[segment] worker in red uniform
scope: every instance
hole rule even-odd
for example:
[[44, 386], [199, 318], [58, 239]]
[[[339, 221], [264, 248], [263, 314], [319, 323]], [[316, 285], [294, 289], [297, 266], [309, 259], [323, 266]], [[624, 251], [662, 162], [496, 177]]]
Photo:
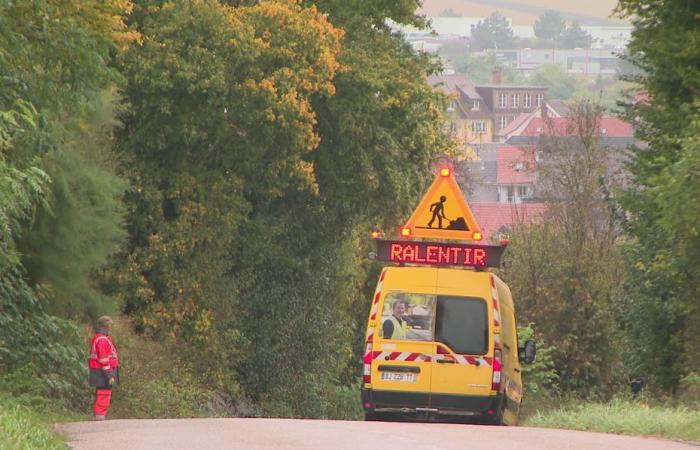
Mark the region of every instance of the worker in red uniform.
[[98, 319], [97, 324], [96, 331], [91, 341], [89, 365], [90, 373], [89, 379], [90, 385], [96, 388], [95, 395], [95, 399], [93, 408], [95, 420], [105, 420], [111, 401], [112, 388], [118, 384], [119, 380], [119, 361], [116, 348], [113, 342], [110, 334], [113, 324], [113, 320], [108, 316], [103, 316]]

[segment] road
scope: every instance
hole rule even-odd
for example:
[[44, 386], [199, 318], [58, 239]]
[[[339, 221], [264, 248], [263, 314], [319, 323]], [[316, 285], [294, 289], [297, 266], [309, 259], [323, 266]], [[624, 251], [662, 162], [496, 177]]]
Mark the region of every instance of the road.
[[283, 419], [170, 419], [166, 420], [120, 420], [63, 424], [59, 428], [69, 436], [69, 445], [78, 450], [106, 449], [230, 449], [263, 450], [293, 449], [316, 450], [336, 449], [417, 450], [455, 449], [582, 450], [700, 450], [699, 446], [658, 439], [574, 431], [520, 427], [503, 427], [468, 425], [332, 421]]

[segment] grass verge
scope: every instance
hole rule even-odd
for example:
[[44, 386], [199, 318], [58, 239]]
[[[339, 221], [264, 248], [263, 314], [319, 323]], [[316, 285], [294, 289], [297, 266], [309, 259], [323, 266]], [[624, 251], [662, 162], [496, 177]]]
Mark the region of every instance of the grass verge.
[[645, 403], [626, 400], [614, 400], [608, 403], [590, 403], [567, 406], [560, 409], [550, 410], [544, 413], [538, 412], [525, 419], [524, 426], [571, 429], [643, 436], [652, 436], [700, 442], [700, 411], [690, 409], [686, 407], [651, 406]]
[[25, 450], [64, 449], [68, 448], [59, 434], [52, 430], [48, 422], [42, 420], [28, 408], [0, 395], [0, 449]]

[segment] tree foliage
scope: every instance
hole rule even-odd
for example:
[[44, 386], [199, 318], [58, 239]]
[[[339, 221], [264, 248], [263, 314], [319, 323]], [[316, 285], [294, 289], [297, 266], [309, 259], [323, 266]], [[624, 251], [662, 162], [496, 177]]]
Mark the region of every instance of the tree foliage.
[[[17, 396], [40, 400], [57, 399], [73, 406], [85, 405], [83, 343], [77, 327], [73, 322], [50, 315], [47, 311], [86, 316], [86, 297], [91, 297], [91, 275], [106, 258], [119, 236], [118, 189], [104, 190], [116, 180], [107, 163], [113, 118], [109, 110], [102, 116], [94, 106], [104, 102], [116, 105], [115, 95], [101, 97], [119, 77], [109, 65], [110, 53], [137, 37], [126, 29], [123, 18], [130, 8], [129, 1], [45, 1], [0, 3], [0, 71], [3, 75], [0, 95], [0, 228], [0, 388]], [[73, 288], [84, 288], [80, 299], [69, 298], [77, 291]], [[114, 231], [103, 236], [94, 234], [106, 228]], [[74, 309], [56, 307], [70, 303]]]
[[473, 48], [477, 50], [492, 49], [508, 49], [516, 47], [516, 39], [507, 19], [496, 10], [488, 17], [481, 21], [475, 26], [472, 27], [471, 34], [471, 44]]
[[536, 46], [541, 48], [550, 47], [556, 47], [565, 49], [584, 48], [589, 48], [593, 40], [592, 36], [587, 32], [581, 28], [580, 23], [576, 20], [572, 21], [571, 25], [567, 27], [566, 22], [559, 12], [553, 11], [547, 11], [538, 17], [533, 27], [535, 36], [539, 39], [535, 43]]
[[520, 227], [512, 237], [509, 252], [511, 264], [505, 274], [517, 300], [521, 320], [533, 323], [546, 342], [555, 347], [552, 356], [562, 389], [586, 395], [603, 395], [612, 393], [624, 380], [621, 355], [621, 336], [615, 324], [622, 295], [620, 280], [624, 279], [624, 268], [617, 240], [619, 234], [607, 198], [616, 183], [614, 174], [609, 168], [614, 166], [611, 151], [601, 145], [599, 122], [602, 109], [591, 101], [573, 104], [566, 137], [554, 135], [548, 129], [537, 143], [538, 163], [538, 191], [543, 197], [547, 206], [540, 223]]
[[542, 65], [536, 68], [528, 79], [533, 85], [547, 87], [551, 98], [565, 100], [570, 100], [585, 93], [582, 86], [585, 80], [574, 75], [566, 73], [560, 65], [552, 64], [547, 65]]
[[559, 39], [566, 27], [566, 22], [559, 12], [555, 11], [547, 11], [539, 16], [535, 22], [533, 27], [535, 36], [538, 38], [546, 40], [554, 43]]
[[133, 45], [118, 62], [128, 82], [125, 95], [131, 106], [118, 145], [121, 170], [131, 183], [127, 194], [129, 243], [110, 271], [108, 285], [139, 329], [157, 338], [172, 339], [207, 382], [238, 397], [244, 395], [276, 411], [282, 398], [287, 414], [325, 415], [329, 404], [320, 399], [354, 376], [353, 344], [357, 310], [364, 312], [367, 300], [359, 295], [366, 276], [360, 267], [361, 237], [372, 223], [394, 224], [424, 188], [431, 158], [447, 146], [439, 121], [442, 100], [424, 81], [431, 62], [416, 55], [384, 25], [385, 17], [417, 23], [414, 1], [383, 3], [361, 9], [349, 2], [322, 1], [302, 3], [278, 1], [218, 3], [212, 0], [136, 4], [133, 25], [144, 36], [142, 45]]
[[697, 167], [700, 78], [697, 62], [700, 58], [699, 32], [697, 24], [700, 5], [695, 2], [643, 0], [624, 0], [619, 3], [618, 14], [632, 19], [635, 27], [629, 47], [631, 60], [643, 73], [633, 78], [642, 86], [645, 99], [627, 107], [627, 117], [636, 123], [636, 135], [647, 144], [644, 148], [635, 150], [629, 167], [633, 180], [624, 202], [629, 211], [628, 231], [634, 238], [628, 248], [628, 259], [632, 272], [629, 285], [631, 296], [628, 304], [633, 316], [627, 325], [635, 346], [641, 350], [632, 358], [637, 375], [647, 376], [665, 389], [674, 389], [684, 374], [698, 370], [698, 340], [696, 330], [699, 322], [698, 291], [699, 244], [697, 222], [699, 208]]
[[571, 25], [563, 30], [558, 40], [558, 46], [564, 49], [585, 48], [589, 48], [592, 42], [592, 36], [586, 31], [582, 29], [578, 21], [573, 21]]

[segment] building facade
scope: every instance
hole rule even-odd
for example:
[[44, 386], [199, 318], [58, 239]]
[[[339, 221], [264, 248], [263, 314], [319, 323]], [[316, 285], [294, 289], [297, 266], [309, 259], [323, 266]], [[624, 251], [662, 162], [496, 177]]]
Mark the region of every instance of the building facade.
[[492, 118], [494, 126], [494, 135], [507, 127], [517, 117], [523, 113], [531, 113], [534, 111], [541, 110], [548, 100], [548, 90], [544, 87], [512, 85], [493, 84], [484, 86], [476, 86], [475, 89], [486, 105], [492, 112]]

